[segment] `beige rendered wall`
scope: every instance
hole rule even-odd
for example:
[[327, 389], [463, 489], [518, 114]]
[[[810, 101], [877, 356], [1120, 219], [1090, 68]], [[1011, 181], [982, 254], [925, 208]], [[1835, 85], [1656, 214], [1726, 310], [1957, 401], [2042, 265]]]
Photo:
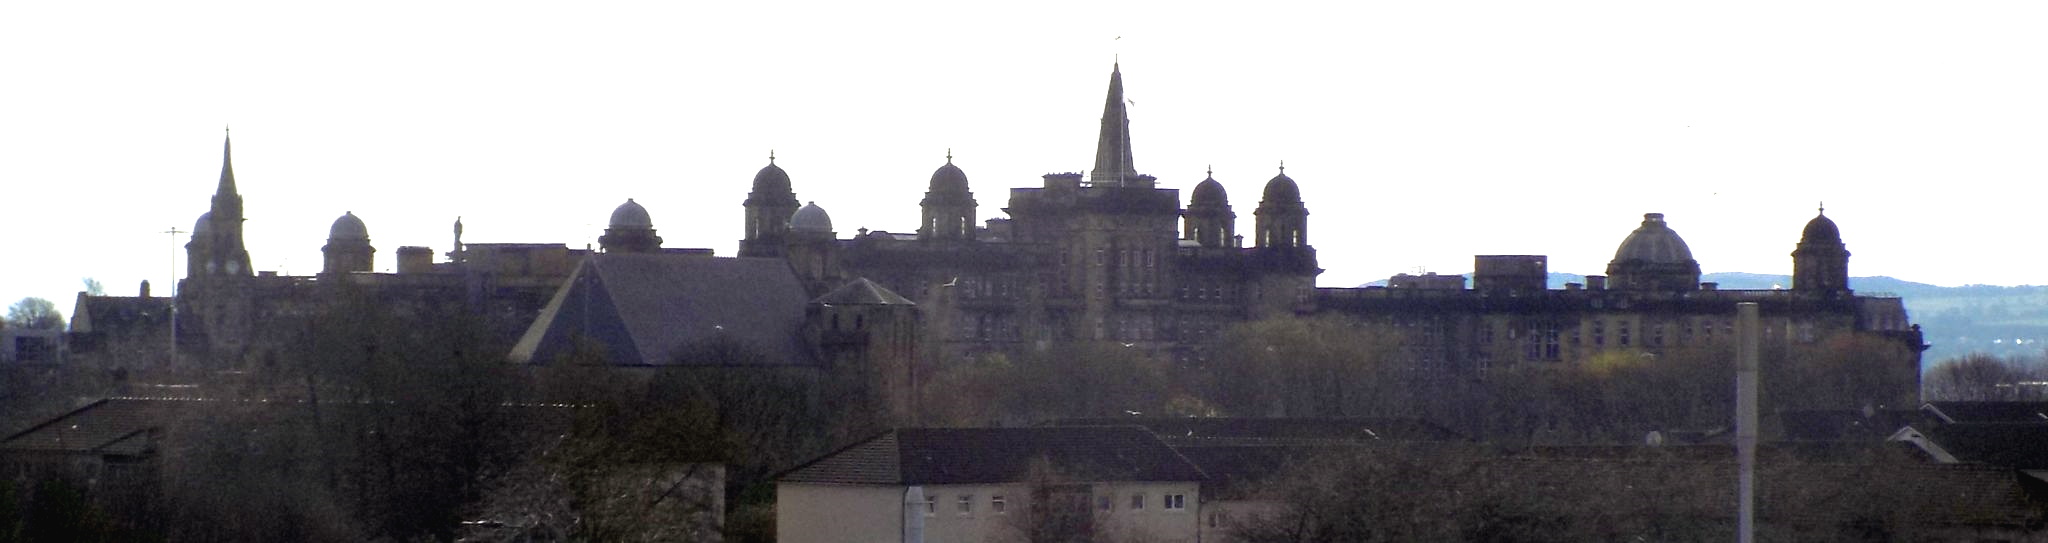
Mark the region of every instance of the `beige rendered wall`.
[[779, 541], [787, 543], [901, 543], [901, 507], [905, 487], [778, 483], [776, 493], [776, 533]]

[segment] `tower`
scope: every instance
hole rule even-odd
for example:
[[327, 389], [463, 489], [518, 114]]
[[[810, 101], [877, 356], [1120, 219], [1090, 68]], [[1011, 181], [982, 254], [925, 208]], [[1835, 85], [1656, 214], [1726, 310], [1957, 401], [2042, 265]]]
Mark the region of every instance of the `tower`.
[[743, 204], [745, 208], [745, 236], [741, 242], [738, 257], [781, 257], [789, 228], [789, 220], [799, 208], [799, 202], [794, 196], [788, 174], [774, 163], [775, 157], [771, 151], [770, 164], [758, 171], [753, 181], [752, 189]]
[[1212, 170], [1208, 177], [1196, 186], [1184, 214], [1184, 238], [1196, 241], [1202, 247], [1209, 248], [1230, 247], [1235, 237], [1234, 226], [1236, 216], [1230, 207], [1224, 187], [1214, 179]]
[[1121, 186], [1151, 187], [1151, 178], [1139, 175], [1135, 168], [1131, 149], [1130, 122], [1120, 74], [1120, 66], [1114, 63], [1100, 129], [1094, 167], [1089, 177], [1090, 184], [1107, 184]]
[[1285, 174], [1283, 162], [1279, 174], [1266, 184], [1259, 206], [1255, 211], [1256, 245], [1261, 248], [1302, 248], [1308, 246], [1306, 228], [1308, 212], [1301, 198], [1297, 183]]
[[1847, 265], [1850, 254], [1842, 240], [1836, 224], [1824, 215], [1824, 206], [1817, 216], [1809, 221], [1803, 231], [1801, 239], [1791, 255], [1794, 259], [1793, 290], [1812, 292], [1845, 292], [1849, 290]]
[[922, 208], [922, 220], [918, 232], [919, 240], [956, 240], [971, 239], [975, 238], [976, 210], [977, 205], [969, 188], [968, 180], [963, 171], [952, 163], [952, 156], [949, 150], [946, 163], [935, 171], [930, 180], [928, 191], [920, 204]]
[[648, 253], [659, 252], [662, 239], [656, 235], [650, 216], [643, 206], [630, 199], [617, 207], [611, 215], [607, 228], [599, 240], [601, 248], [608, 253]]
[[236, 188], [231, 159], [231, 139], [224, 138], [223, 166], [216, 192], [212, 197], [210, 210], [201, 216], [194, 228], [192, 240], [188, 245], [188, 277], [245, 276], [253, 275], [248, 254], [242, 237], [243, 201]]
[[322, 249], [324, 260], [322, 274], [367, 273], [373, 271], [374, 255], [375, 249], [371, 246], [365, 223], [349, 211], [342, 216], [336, 219], [332, 225], [327, 243]]

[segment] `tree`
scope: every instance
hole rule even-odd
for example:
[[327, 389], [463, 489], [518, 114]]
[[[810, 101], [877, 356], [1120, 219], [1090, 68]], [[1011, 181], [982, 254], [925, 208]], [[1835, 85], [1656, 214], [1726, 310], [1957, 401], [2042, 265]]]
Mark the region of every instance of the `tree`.
[[1929, 370], [1925, 389], [1929, 400], [1967, 401], [2010, 400], [2009, 393], [2015, 389], [2011, 385], [2021, 371], [2008, 362], [1990, 354], [1978, 352], [1942, 361]]
[[49, 300], [27, 296], [10, 307], [6, 318], [7, 326], [30, 329], [45, 330], [61, 330], [65, 325], [64, 317]]
[[1414, 415], [1414, 408], [1401, 383], [1407, 379], [1426, 377], [1419, 372], [1407, 371], [1400, 335], [1392, 330], [1350, 318], [1330, 316], [1310, 318], [1284, 317], [1240, 324], [1229, 329], [1213, 357], [1211, 399], [1234, 416], [1365, 416]]
[[104, 296], [105, 292], [102, 284], [94, 278], [90, 277], [82, 278], [83, 288], [83, 292], [89, 296]]

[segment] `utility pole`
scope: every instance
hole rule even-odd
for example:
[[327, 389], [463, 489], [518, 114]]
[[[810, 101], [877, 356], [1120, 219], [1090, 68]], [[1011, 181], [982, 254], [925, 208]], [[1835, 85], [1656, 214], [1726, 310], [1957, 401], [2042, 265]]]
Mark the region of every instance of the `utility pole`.
[[1737, 396], [1735, 434], [1739, 470], [1738, 491], [1739, 506], [1738, 517], [1738, 543], [1754, 542], [1755, 516], [1755, 451], [1758, 439], [1758, 403], [1759, 347], [1761, 332], [1758, 303], [1753, 302], [1737, 303], [1736, 329], [1737, 333]]
[[178, 276], [176, 271], [177, 265], [177, 236], [186, 232], [178, 229], [174, 226], [168, 230], [161, 233], [169, 234], [171, 243], [170, 273], [170, 293], [168, 305], [170, 326], [169, 335], [169, 357], [171, 366], [175, 367], [177, 363], [177, 304]]

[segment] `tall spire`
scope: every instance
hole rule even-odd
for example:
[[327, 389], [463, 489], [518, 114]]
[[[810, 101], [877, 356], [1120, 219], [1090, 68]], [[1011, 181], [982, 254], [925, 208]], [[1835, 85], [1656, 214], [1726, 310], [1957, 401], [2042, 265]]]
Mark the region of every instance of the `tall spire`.
[[224, 127], [224, 144], [223, 167], [218, 187], [217, 194], [233, 194], [237, 193], [231, 163], [231, 134]]
[[1129, 121], [1120, 73], [1120, 65], [1114, 64], [1102, 119], [1095, 164], [1090, 177], [1091, 182], [1118, 182], [1137, 175], [1130, 147]]

